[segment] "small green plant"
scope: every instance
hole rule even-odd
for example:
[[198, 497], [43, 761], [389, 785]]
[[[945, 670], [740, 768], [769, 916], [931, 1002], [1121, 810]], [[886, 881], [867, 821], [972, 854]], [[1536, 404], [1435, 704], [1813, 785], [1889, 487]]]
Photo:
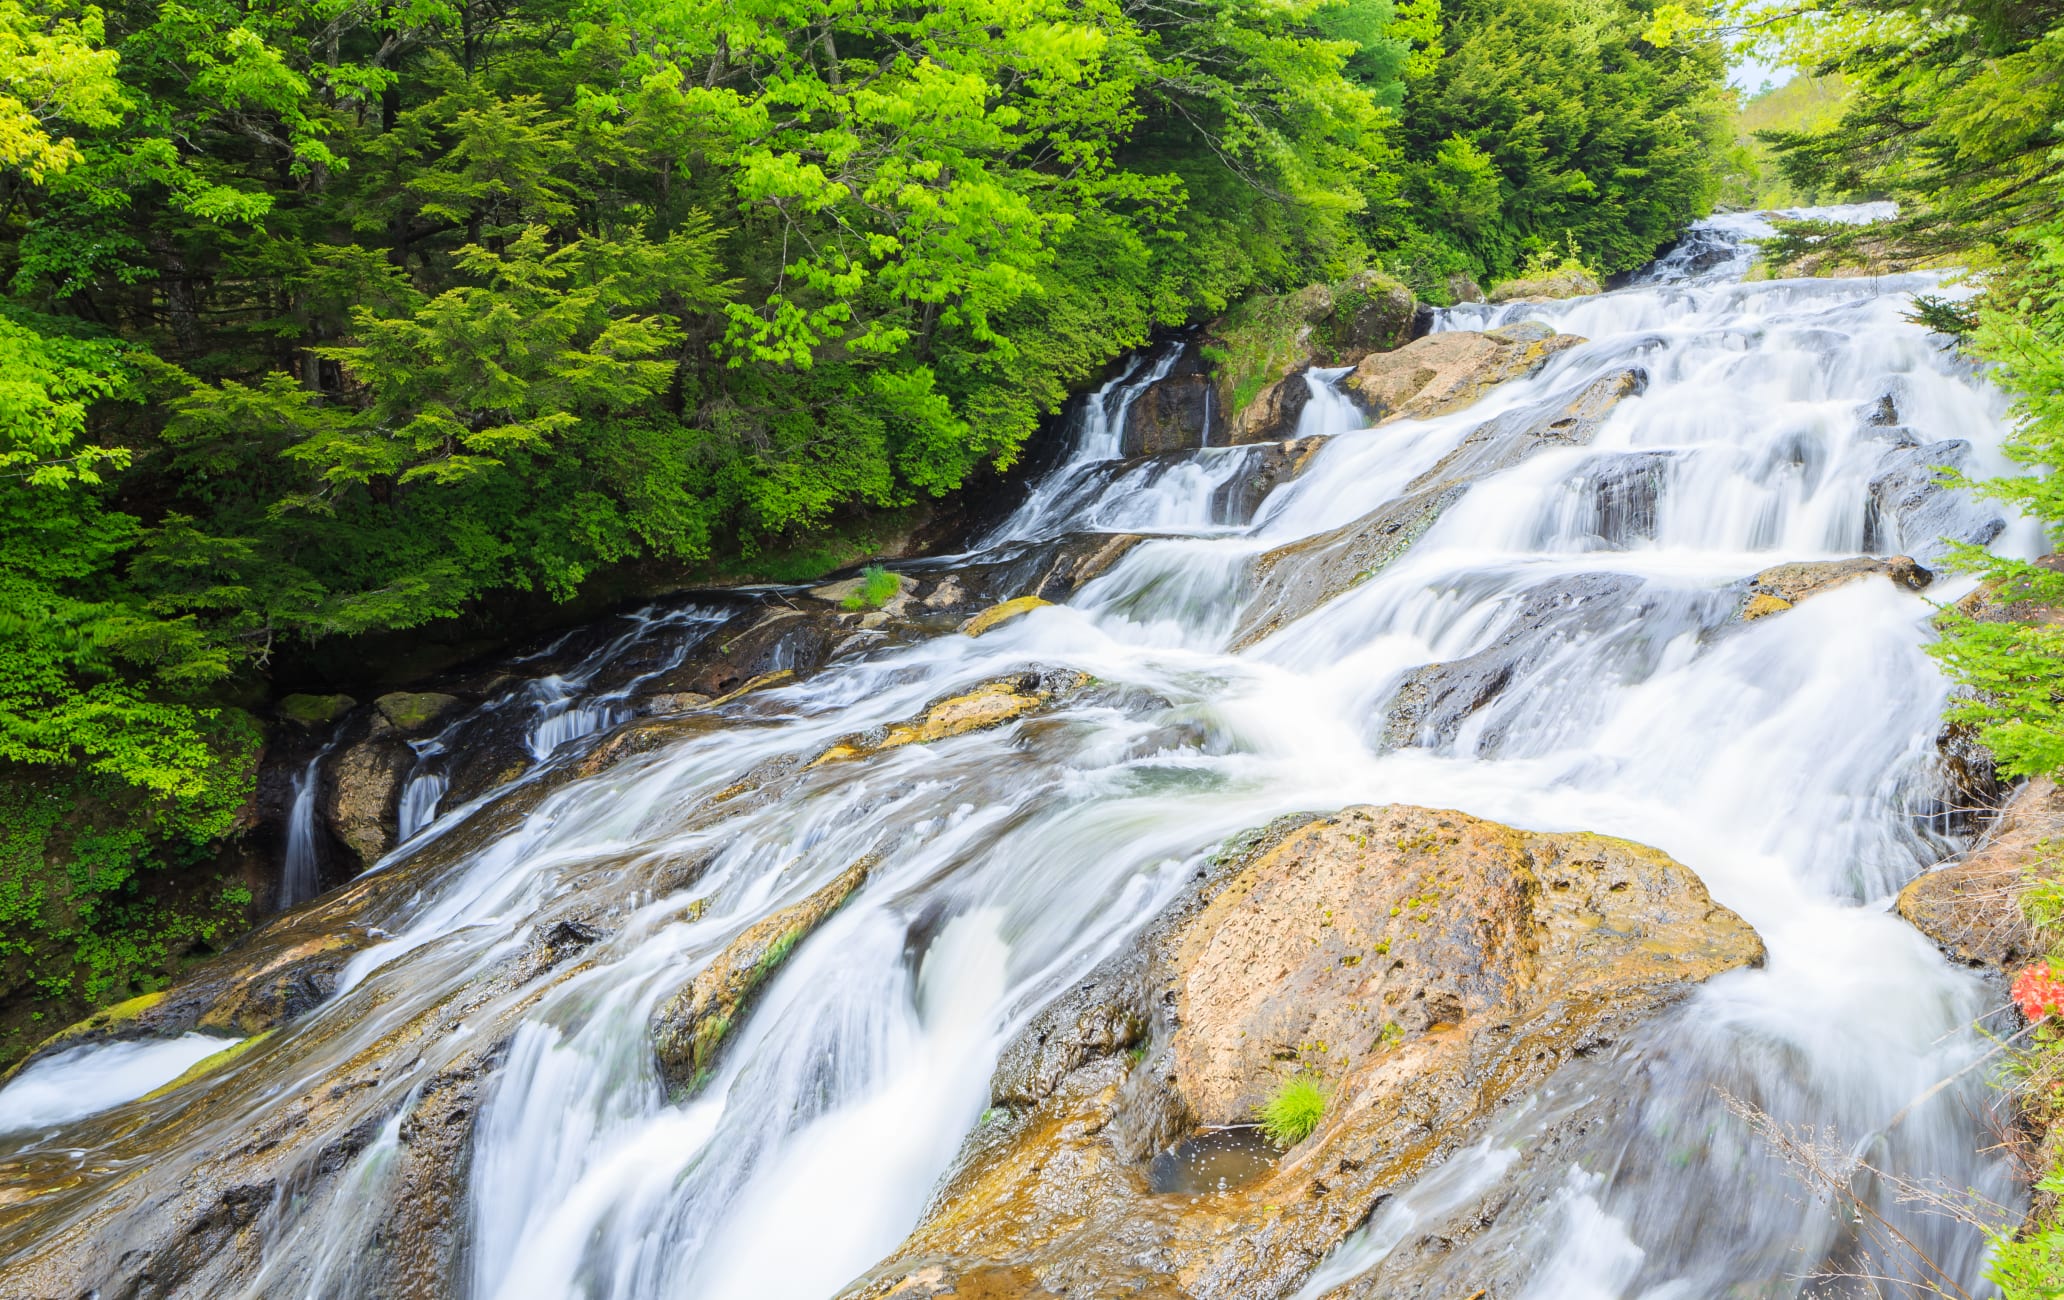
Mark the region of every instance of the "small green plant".
[[1316, 1080], [1304, 1075], [1296, 1075], [1285, 1081], [1270, 1098], [1257, 1108], [1256, 1115], [1264, 1135], [1274, 1146], [1286, 1150], [1302, 1141], [1316, 1129], [1324, 1114], [1327, 1100], [1326, 1092]]
[[879, 608], [896, 595], [901, 588], [901, 579], [881, 566], [868, 566], [861, 571], [861, 585], [842, 602], [845, 609], [854, 610]]

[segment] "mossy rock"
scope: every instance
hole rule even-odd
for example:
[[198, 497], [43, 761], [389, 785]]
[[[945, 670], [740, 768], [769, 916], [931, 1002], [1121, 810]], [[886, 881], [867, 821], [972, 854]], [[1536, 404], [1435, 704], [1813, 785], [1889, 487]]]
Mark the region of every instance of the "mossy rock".
[[275, 706], [277, 714], [283, 719], [304, 729], [314, 729], [332, 724], [357, 705], [352, 697], [340, 693], [323, 695], [296, 693], [281, 698]]
[[394, 727], [405, 734], [415, 734], [429, 730], [461, 706], [462, 702], [455, 696], [433, 692], [394, 692], [379, 697], [375, 702], [375, 709]]
[[82, 1044], [116, 1036], [121, 1026], [136, 1019], [164, 1001], [168, 994], [164, 990], [137, 996], [103, 1008], [49, 1036], [8, 1068], [0, 1071], [0, 1085], [4, 1083], [28, 1063], [72, 1044]]
[[196, 1063], [170, 1082], [144, 1095], [139, 1101], [149, 1101], [157, 1099], [220, 1070], [271, 1037], [276, 1031], [267, 1030], [233, 1043]]
[[1587, 272], [1574, 268], [1566, 268], [1537, 276], [1501, 281], [1490, 291], [1489, 302], [1496, 303], [1549, 301], [1599, 294], [1602, 290], [1601, 283]]

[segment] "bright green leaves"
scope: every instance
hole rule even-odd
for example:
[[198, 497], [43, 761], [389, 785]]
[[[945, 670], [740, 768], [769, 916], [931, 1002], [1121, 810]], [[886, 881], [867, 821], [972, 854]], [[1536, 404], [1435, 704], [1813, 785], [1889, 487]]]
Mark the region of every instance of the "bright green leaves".
[[[1978, 489], [2039, 521], [2053, 540], [2064, 525], [2064, 339], [2064, 221], [2028, 232], [2022, 248], [2026, 261], [1984, 306], [1976, 336], [1977, 351], [1993, 363], [1992, 378], [2015, 398], [2019, 422], [2003, 450], [2033, 472], [1986, 481]], [[1943, 634], [1933, 650], [1948, 672], [1974, 693], [1953, 703], [1950, 717], [1972, 725], [2008, 776], [2047, 775], [2064, 768], [2064, 629], [2022, 620], [1979, 621], [1953, 609], [1943, 615]], [[1990, 601], [2005, 608], [2024, 601], [2051, 607], [2064, 606], [2064, 575], [2047, 566], [1965, 548], [1956, 556], [1960, 567], [1982, 571], [1993, 588]]]
[[112, 341], [41, 334], [20, 319], [0, 314], [0, 477], [47, 490], [71, 483], [97, 484], [104, 469], [118, 469], [129, 462], [126, 448], [96, 445], [88, 439], [86, 423], [89, 405], [124, 392], [128, 384], [125, 346]]
[[30, 183], [37, 184], [81, 160], [78, 142], [62, 132], [72, 129], [101, 129], [117, 123], [128, 104], [116, 74], [118, 54], [102, 46], [105, 36], [101, 10], [90, 5], [80, 9], [28, 7], [16, 0], [0, 0], [0, 169], [18, 169]]
[[[772, 6], [756, 11], [761, 37], [790, 26], [801, 41], [732, 44], [723, 72], [746, 75], [758, 93], [711, 89], [691, 97], [731, 135], [711, 141], [711, 160], [724, 170], [747, 230], [784, 250], [779, 271], [766, 293], [731, 304], [725, 343], [735, 362], [805, 367], [841, 357], [888, 359], [948, 337], [967, 346], [1009, 348], [993, 322], [1023, 295], [1038, 291], [1037, 273], [1101, 173], [1130, 118], [1125, 74], [1107, 61], [1109, 13], [1040, 0], [1018, 0], [1004, 11], [963, 1], [915, 11], [857, 10], [834, 14], [835, 41], [816, 17]], [[850, 78], [828, 58], [832, 46], [879, 52], [872, 65]], [[1068, 157], [1066, 172], [1026, 165], [1048, 152]], [[677, 30], [679, 14], [653, 19], [662, 31]]]
[[671, 381], [675, 363], [661, 356], [681, 340], [674, 317], [637, 310], [668, 303], [676, 311], [711, 308], [727, 293], [714, 279], [713, 233], [702, 223], [656, 243], [635, 235], [619, 241], [586, 240], [550, 250], [542, 227], [528, 227], [500, 253], [469, 245], [456, 258], [458, 269], [476, 283], [453, 288], [398, 315], [362, 308], [353, 317], [356, 342], [320, 350], [367, 387], [372, 399], [355, 419], [331, 421], [288, 451], [332, 488], [390, 476], [403, 485], [423, 478], [447, 485], [500, 465], [513, 453], [545, 454], [553, 437], [586, 416], [623, 412], [655, 398]]

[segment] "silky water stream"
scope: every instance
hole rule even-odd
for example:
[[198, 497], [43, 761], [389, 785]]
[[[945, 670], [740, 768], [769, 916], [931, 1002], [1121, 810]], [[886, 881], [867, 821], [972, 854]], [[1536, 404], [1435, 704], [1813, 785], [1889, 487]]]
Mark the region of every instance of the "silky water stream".
[[[1540, 320], [1589, 340], [1461, 413], [1365, 428], [1331, 372], [1315, 373], [1300, 433], [1332, 435], [1304, 470], [1244, 518], [1224, 502], [1251, 449], [1215, 448], [1141, 464], [1115, 462], [1130, 403], [1174, 358], [1153, 351], [1085, 402], [1074, 453], [983, 544], [991, 550], [1087, 528], [1152, 534], [1066, 604], [1037, 610], [977, 639], [953, 635], [837, 660], [812, 676], [727, 703], [717, 724], [585, 777], [443, 809], [425, 786], [408, 842], [363, 882], [351, 921], [375, 929], [330, 1001], [200, 1083], [84, 1119], [46, 1099], [130, 1045], [87, 1049], [40, 1064], [34, 1106], [0, 1093], [0, 1157], [49, 1189], [0, 1220], [0, 1273], [51, 1258], [118, 1260], [149, 1215], [211, 1183], [264, 1141], [300, 1142], [301, 1165], [258, 1198], [259, 1259], [195, 1275], [196, 1295], [826, 1299], [906, 1236], [982, 1111], [999, 1049], [1045, 1002], [1131, 938], [1215, 844], [1283, 813], [1391, 801], [1451, 808], [1532, 828], [1598, 831], [1656, 845], [1690, 866], [1765, 938], [1768, 965], [1718, 978], [1603, 1058], [1578, 1062], [1471, 1147], [1392, 1199], [1314, 1273], [1303, 1292], [1384, 1295], [1382, 1268], [1399, 1243], [1503, 1188], [1502, 1210], [1440, 1267], [1459, 1298], [1495, 1272], [1507, 1297], [1797, 1296], [1823, 1268], [1878, 1267], [1723, 1111], [1722, 1089], [1787, 1122], [1822, 1126], [1878, 1165], [2013, 1200], [1986, 1126], [1983, 1070], [1929, 1093], [1985, 1050], [1975, 1026], [1997, 999], [1886, 909], [1900, 883], [1961, 848], [1935, 746], [1946, 686], [1925, 654], [1931, 605], [1879, 577], [1743, 626], [1739, 581], [1781, 560], [1941, 552], [1940, 536], [1993, 537], [2005, 522], [1942, 493], [1873, 491], [1886, 476], [1955, 460], [1994, 470], [2004, 403], [1902, 313], [1927, 278], [1739, 283], [1756, 220], [1728, 217], [1694, 232], [1706, 250], [1596, 299], [1445, 312], [1440, 329]], [[1633, 366], [1648, 375], [1585, 447], [1549, 447], [1475, 482], [1406, 553], [1374, 577], [1257, 638], [1246, 630], [1256, 555], [1376, 510], [1488, 420], [1552, 408], [1592, 380]], [[873, 856], [867, 885], [788, 957], [693, 1100], [669, 1101], [646, 1037], [655, 1008], [744, 929]], [[1008, 674], [1062, 667], [1097, 683], [1036, 718], [843, 764], [804, 766], [840, 738], [920, 714], [930, 700]], [[1503, 647], [1510, 673], [1478, 708], [1398, 734], [1390, 706], [1411, 672]], [[576, 671], [523, 689], [546, 768], [623, 719]], [[459, 1193], [426, 1199], [406, 1171], [459, 1076], [475, 1110]], [[1980, 1290], [1982, 1238], [1876, 1191], [1879, 1207], [1965, 1287]], [[457, 1242], [441, 1275], [394, 1287], [394, 1226], [431, 1218]], [[1611, 1120], [1543, 1149], [1549, 1118], [1604, 1095]], [[569, 924], [592, 941], [546, 977], [525, 956]], [[699, 614], [638, 631], [697, 636]], [[2038, 540], [2014, 524], [2001, 542], [2027, 552]]]

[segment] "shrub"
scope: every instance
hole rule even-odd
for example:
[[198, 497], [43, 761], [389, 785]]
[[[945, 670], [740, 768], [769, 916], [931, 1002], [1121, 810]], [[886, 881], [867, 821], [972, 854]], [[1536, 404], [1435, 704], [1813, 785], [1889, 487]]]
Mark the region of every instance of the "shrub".
[[1316, 1129], [1324, 1114], [1327, 1099], [1325, 1091], [1318, 1082], [1307, 1076], [1299, 1075], [1286, 1080], [1269, 1099], [1258, 1108], [1256, 1113], [1264, 1134], [1273, 1145], [1286, 1150], [1302, 1141]]

